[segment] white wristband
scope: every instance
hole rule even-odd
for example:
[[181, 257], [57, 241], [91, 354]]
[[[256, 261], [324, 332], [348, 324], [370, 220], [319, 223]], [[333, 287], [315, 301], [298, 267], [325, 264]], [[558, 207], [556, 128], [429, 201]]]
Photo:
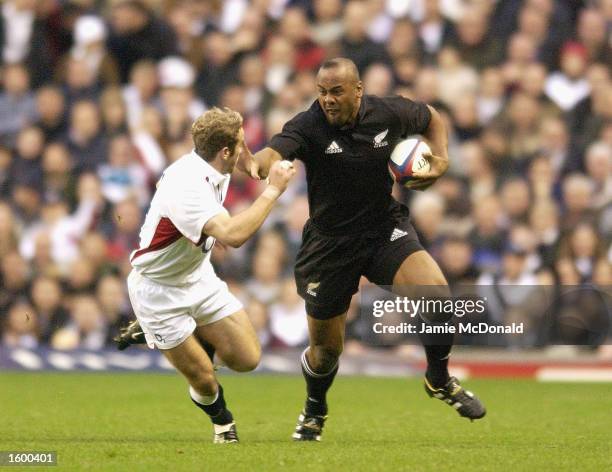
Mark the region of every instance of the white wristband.
[[262, 193], [262, 196], [264, 196], [273, 200], [275, 200], [280, 196], [282, 192], [277, 187], [270, 185], [268, 185]]

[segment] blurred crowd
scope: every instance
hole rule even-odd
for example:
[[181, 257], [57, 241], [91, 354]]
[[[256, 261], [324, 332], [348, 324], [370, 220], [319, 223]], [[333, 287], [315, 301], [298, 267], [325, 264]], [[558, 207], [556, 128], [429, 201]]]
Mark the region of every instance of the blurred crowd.
[[[317, 95], [315, 71], [324, 59], [344, 55], [357, 63], [367, 94], [398, 94], [434, 105], [443, 115], [449, 129], [451, 169], [426, 193], [394, 189], [397, 198], [409, 205], [422, 242], [440, 264], [450, 283], [612, 285], [611, 261], [612, 211], [612, 0], [251, 0], [5, 0], [0, 6], [1, 93], [0, 100], [0, 346], [100, 349], [109, 344], [118, 328], [133, 316], [125, 287], [130, 252], [138, 245], [139, 229], [160, 173], [167, 165], [192, 149], [190, 122], [209, 106], [227, 106], [243, 114], [246, 140], [252, 151], [262, 148], [287, 120], [310, 105]], [[301, 346], [308, 342], [304, 305], [297, 294], [291, 270], [308, 212], [303, 169], [261, 231], [240, 250], [215, 246], [212, 262], [243, 301], [265, 347]], [[234, 214], [249, 204], [260, 192], [261, 184], [235, 173], [225, 205]], [[357, 297], [349, 315], [355, 321], [359, 305]], [[349, 324], [349, 338], [359, 332]]]

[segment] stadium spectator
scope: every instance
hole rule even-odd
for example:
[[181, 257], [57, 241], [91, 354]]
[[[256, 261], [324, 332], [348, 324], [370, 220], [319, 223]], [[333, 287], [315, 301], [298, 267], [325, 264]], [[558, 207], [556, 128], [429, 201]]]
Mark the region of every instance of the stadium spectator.
[[0, 313], [6, 313], [7, 309], [13, 302], [21, 297], [26, 298], [28, 294], [30, 285], [30, 269], [27, 263], [16, 250], [5, 255], [0, 262]]
[[527, 213], [533, 200], [527, 183], [523, 178], [517, 177], [513, 177], [502, 184], [500, 191], [500, 198], [504, 214], [510, 219], [510, 225], [524, 223], [527, 218]]
[[590, 89], [589, 84], [585, 76], [587, 64], [587, 52], [585, 47], [578, 43], [568, 42], [563, 47], [561, 54], [560, 70], [550, 75], [546, 82], [545, 89], [546, 93], [551, 100], [560, 108], [565, 111], [571, 110], [576, 104], [589, 95]]
[[189, 123], [204, 112], [205, 108], [204, 104], [195, 96], [193, 88], [196, 73], [190, 63], [179, 57], [172, 56], [166, 58], [159, 62], [158, 67], [159, 83], [161, 88], [160, 93], [161, 105], [167, 116], [166, 131], [168, 139], [177, 141], [186, 138], [182, 135], [188, 134]]
[[386, 64], [390, 64], [391, 60], [384, 46], [373, 41], [368, 36], [368, 24], [371, 19], [369, 15], [368, 7], [366, 3], [355, 0], [351, 0], [346, 4], [343, 17], [344, 35], [341, 41], [341, 55], [350, 59], [355, 63], [360, 73], [363, 74], [369, 65], [378, 62]]
[[79, 173], [93, 171], [106, 160], [107, 146], [107, 139], [103, 131], [99, 109], [95, 102], [87, 100], [75, 102], [71, 109], [69, 129], [66, 138], [66, 144], [73, 158], [73, 164], [76, 172]]
[[84, 235], [80, 242], [79, 248], [81, 257], [85, 259], [92, 264], [97, 279], [114, 272], [117, 270], [114, 264], [108, 260], [108, 255], [107, 240], [100, 232], [91, 231]]
[[594, 199], [593, 204], [596, 209], [602, 208], [612, 202], [612, 148], [609, 144], [602, 142], [597, 142], [590, 145], [586, 152], [585, 161], [585, 166], [587, 174], [594, 184]]
[[477, 201], [482, 197], [492, 195], [497, 187], [499, 176], [490, 159], [488, 159], [483, 146], [477, 141], [466, 141], [461, 145], [459, 155], [461, 158], [462, 165], [457, 167], [457, 171], [463, 173], [468, 180], [469, 193], [468, 197], [473, 202]]
[[363, 81], [365, 93], [381, 96], [386, 96], [390, 95], [394, 87], [394, 81], [391, 68], [384, 64], [376, 63], [369, 66], [364, 73]]
[[71, 56], [67, 60], [66, 65], [59, 70], [58, 75], [58, 79], [63, 85], [64, 91], [67, 101], [71, 104], [78, 101], [84, 100], [97, 101], [102, 90], [102, 86], [97, 75], [89, 68], [85, 59]]
[[76, 259], [69, 265], [69, 270], [64, 279], [66, 295], [71, 299], [75, 296], [84, 295], [92, 293], [95, 288], [96, 280], [96, 275], [93, 264], [89, 261], [84, 259]]
[[79, 257], [78, 243], [92, 223], [97, 207], [96, 202], [85, 198], [79, 200], [75, 213], [69, 213], [69, 207], [65, 201], [60, 200], [47, 203], [42, 207], [40, 223], [31, 226], [28, 230], [23, 232], [19, 248], [20, 252], [27, 260], [31, 260], [35, 254], [37, 237], [43, 233], [48, 235], [51, 246], [50, 253], [53, 261], [64, 274], [70, 265]]
[[42, 129], [48, 142], [55, 141], [61, 139], [66, 132], [67, 126], [66, 102], [64, 94], [60, 88], [54, 85], [46, 85], [38, 89], [36, 96], [37, 126]]
[[325, 51], [321, 47], [312, 41], [311, 37], [310, 26], [303, 8], [292, 7], [286, 9], [280, 22], [279, 27], [279, 33], [290, 41], [295, 51], [294, 65], [295, 71], [299, 72], [303, 70], [312, 70], [317, 69], [324, 59]]
[[478, 110], [478, 117], [480, 125], [486, 125], [501, 111], [505, 101], [505, 91], [502, 73], [499, 68], [491, 67], [484, 69], [480, 78], [477, 102]]
[[127, 260], [128, 256], [134, 248], [138, 247], [140, 226], [142, 219], [142, 212], [140, 206], [134, 198], [129, 198], [118, 202], [114, 205], [112, 210], [113, 222], [110, 236], [109, 237], [109, 250], [108, 254], [111, 259], [116, 262], [123, 260]]
[[5, 320], [2, 339], [2, 343], [9, 347], [18, 347], [32, 349], [38, 347], [38, 336], [37, 315], [32, 306], [25, 301], [17, 301], [9, 310]]
[[283, 267], [282, 260], [260, 249], [256, 251], [252, 261], [252, 277], [246, 282], [245, 287], [249, 296], [267, 305], [277, 300], [280, 294], [281, 286], [281, 276]]
[[195, 87], [197, 94], [204, 102], [208, 107], [213, 106], [218, 104], [223, 88], [229, 83], [233, 83], [236, 79], [238, 71], [238, 63], [231, 49], [231, 45], [229, 37], [220, 32], [210, 32], [203, 38], [204, 50], [204, 61], [200, 67], [196, 78]]
[[582, 221], [594, 219], [593, 202], [593, 194], [594, 186], [592, 181], [582, 173], [574, 173], [567, 176], [563, 183], [562, 191], [563, 193], [563, 202], [564, 210], [563, 225], [564, 229], [570, 230]]
[[239, 83], [244, 87], [245, 97], [244, 107], [247, 114], [259, 113], [266, 110], [269, 106], [270, 97], [265, 88], [265, 81], [266, 71], [264, 65], [257, 55], [253, 54], [248, 54], [240, 61], [239, 70]]
[[440, 248], [439, 253], [439, 259], [441, 268], [451, 288], [461, 284], [475, 284], [479, 274], [472, 262], [473, 256], [473, 251], [471, 245], [464, 239], [457, 237], [450, 237], [445, 239]]
[[592, 279], [595, 265], [597, 261], [604, 257], [604, 247], [593, 225], [586, 223], [580, 223], [568, 234], [560, 241], [559, 258], [571, 260], [579, 275], [582, 282], [590, 282]]
[[13, 177], [24, 179], [33, 184], [37, 189], [42, 190], [42, 173], [41, 158], [45, 144], [43, 131], [34, 126], [25, 126], [18, 132], [15, 148], [16, 152], [12, 164], [12, 173]]
[[[481, 135], [482, 128], [479, 122], [477, 99], [475, 94], [465, 92], [453, 99], [452, 103], [450, 103], [455, 136], [459, 142], [463, 142], [467, 140], [476, 139]], [[441, 84], [440, 89], [444, 88]]]
[[17, 63], [15, 64], [6, 64], [2, 69], [2, 81], [3, 89], [0, 95], [0, 137], [2, 144], [8, 145], [12, 145], [15, 137], [22, 127], [32, 122], [36, 114], [36, 107], [35, 98], [30, 88], [30, 77], [28, 71], [22, 64]]
[[[479, 7], [474, 7], [470, 9], [466, 9], [461, 18], [457, 23], [455, 33], [449, 35], [447, 43], [457, 49], [458, 53], [464, 62], [474, 68], [481, 70], [487, 67], [498, 65], [501, 61], [502, 55], [502, 45], [498, 37], [489, 33], [489, 29], [488, 20], [485, 12]], [[434, 4], [439, 2], [425, 2], [429, 4]]]
[[249, 318], [258, 337], [261, 347], [265, 348], [269, 347], [271, 339], [269, 328], [269, 321], [267, 308], [266, 304], [263, 303], [254, 298], [251, 298], [245, 307], [247, 311]]
[[34, 251], [33, 256], [29, 262], [32, 270], [33, 275], [39, 275], [53, 277], [59, 277], [63, 275], [61, 268], [53, 259], [52, 249], [52, 242], [51, 237], [48, 233], [40, 232], [34, 237]]
[[107, 87], [102, 93], [99, 100], [102, 121], [105, 134], [111, 136], [119, 134], [128, 132], [127, 113], [121, 92], [118, 87]]
[[451, 24], [443, 15], [440, 9], [440, 2], [436, 1], [425, 1], [423, 4], [423, 12], [422, 17], [418, 23], [419, 34], [425, 55], [425, 58], [433, 58], [437, 53], [445, 41], [449, 38], [452, 28]]
[[10, 196], [12, 183], [11, 174], [11, 169], [13, 157], [11, 152], [8, 148], [0, 147], [0, 199], [8, 199]]
[[534, 41], [531, 37], [524, 33], [516, 32], [508, 39], [506, 51], [506, 60], [502, 65], [502, 69], [505, 82], [507, 87], [513, 87], [519, 84], [521, 79], [524, 75], [525, 69], [536, 59], [536, 46]]
[[303, 315], [305, 308], [303, 299], [298, 295], [295, 281], [292, 276], [291, 278], [287, 278], [283, 281], [279, 298], [277, 302], [272, 304], [269, 309], [269, 327], [272, 338], [271, 343], [273, 347], [298, 347], [306, 345], [308, 341], [308, 331], [307, 320]]
[[149, 199], [149, 194], [147, 186], [148, 177], [145, 170], [135, 159], [135, 150], [128, 136], [124, 134], [120, 134], [113, 137], [109, 144], [109, 148], [108, 163], [100, 165], [97, 173], [101, 183], [103, 196], [109, 202], [113, 204], [123, 201], [131, 197], [135, 197], [140, 206], [145, 206]]
[[72, 165], [69, 153], [65, 145], [60, 142], [52, 142], [45, 147], [42, 159], [42, 174], [43, 196], [44, 200], [48, 202], [63, 200], [70, 204], [74, 203], [76, 198], [76, 181], [75, 176], [71, 173]]
[[57, 279], [45, 276], [40, 276], [33, 280], [30, 296], [33, 306], [38, 316], [38, 331], [41, 342], [45, 344], [49, 343], [55, 331], [64, 327], [68, 321], [68, 314], [63, 305], [63, 295], [61, 286]]
[[64, 60], [60, 59], [59, 64], [60, 68], [65, 65], [64, 62], [72, 58], [83, 61], [88, 70], [95, 77], [104, 85], [117, 84], [120, 79], [118, 64], [114, 57], [110, 55], [106, 47], [107, 31], [106, 25], [100, 17], [86, 14], [78, 17], [74, 23], [73, 38], [73, 46], [67, 56]]
[[39, 86], [47, 80], [51, 61], [50, 52], [47, 43], [46, 31], [44, 19], [37, 14], [37, 0], [7, 0], [2, 3], [2, 9], [0, 17], [0, 40], [1, 64], [24, 64], [27, 68], [33, 87]]
[[309, 210], [308, 201], [305, 195], [297, 195], [288, 206], [283, 226], [284, 233], [287, 243], [287, 260], [290, 266], [294, 264], [301, 241], [302, 232], [305, 224], [309, 216]]
[[342, 22], [340, 18], [343, 6], [341, 0], [314, 0], [313, 4], [314, 18], [312, 29], [312, 37], [315, 42], [324, 47], [331, 45], [339, 41], [343, 34], [343, 29]]
[[538, 199], [530, 210], [529, 220], [531, 228], [535, 231], [538, 247], [538, 251], [542, 266], [548, 268], [552, 268], [555, 260], [560, 233], [559, 215], [559, 211], [554, 201], [545, 199]]
[[609, 60], [612, 55], [612, 50], [609, 39], [609, 22], [606, 26], [606, 19], [600, 10], [593, 8], [588, 8], [580, 11], [576, 31], [579, 42], [585, 47], [589, 60], [593, 62], [600, 62], [604, 63]]
[[546, 156], [549, 160], [556, 179], [561, 175], [566, 175], [571, 171], [579, 170], [581, 166], [580, 163], [575, 161], [571, 152], [571, 144], [567, 126], [561, 117], [548, 117], [541, 121], [539, 132], [539, 145], [538, 154]]
[[242, 85], [234, 84], [226, 87], [221, 95], [220, 104], [221, 107], [226, 107], [239, 112], [244, 118], [244, 123], [243, 127], [245, 135], [245, 140], [249, 147], [253, 149], [261, 149], [264, 144], [265, 136], [263, 118], [259, 112], [255, 111], [248, 113], [246, 107], [246, 90]]
[[4, 201], [0, 200], [0, 260], [6, 255], [17, 247], [18, 239], [18, 234], [14, 216], [10, 206]]
[[443, 228], [445, 208], [445, 203], [443, 198], [438, 193], [432, 192], [418, 194], [413, 200], [410, 207], [411, 213], [421, 244], [429, 251], [436, 255], [436, 248], [440, 243], [443, 236]]
[[105, 343], [109, 345], [112, 344], [112, 338], [118, 334], [120, 328], [129, 322], [131, 317], [133, 317], [124, 287], [124, 281], [114, 275], [105, 275], [98, 281], [96, 289], [96, 297], [102, 312], [104, 318], [104, 322], [108, 329]]
[[474, 250], [474, 261], [479, 270], [484, 272], [494, 270], [499, 266], [506, 236], [502, 224], [502, 219], [501, 206], [498, 198], [494, 194], [480, 198], [474, 202], [474, 227], [469, 236], [469, 240]]
[[178, 46], [176, 36], [173, 30], [163, 19], [156, 17], [154, 13], [150, 11], [146, 3], [140, 0], [120, 0], [112, 4], [110, 15], [111, 30], [108, 39], [109, 52], [117, 59], [122, 82], [127, 82], [131, 68], [138, 61], [144, 59], [158, 60], [177, 53]]
[[156, 104], [158, 81], [157, 71], [155, 63], [149, 60], [144, 60], [136, 62], [131, 70], [128, 83], [123, 86], [122, 92], [127, 114], [128, 121], [130, 128], [135, 129], [142, 127], [143, 113], [143, 109], [147, 106]]
[[69, 310], [70, 319], [66, 326], [56, 331], [52, 337], [51, 344], [53, 348], [61, 350], [82, 349], [94, 350], [101, 349], [105, 344], [107, 337], [107, 328], [104, 323], [104, 319], [99, 305], [95, 298], [90, 295], [83, 294], [75, 297], [71, 300]]
[[13, 205], [13, 209], [18, 219], [23, 231], [25, 231], [36, 225], [40, 216], [42, 200], [40, 189], [40, 182], [36, 174], [14, 175], [11, 198]]

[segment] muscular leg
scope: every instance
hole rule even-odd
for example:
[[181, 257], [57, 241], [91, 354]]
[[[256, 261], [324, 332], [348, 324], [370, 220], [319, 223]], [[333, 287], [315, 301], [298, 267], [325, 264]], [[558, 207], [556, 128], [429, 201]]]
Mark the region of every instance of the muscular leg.
[[171, 349], [161, 351], [173, 366], [183, 374], [190, 386], [190, 395], [193, 402], [209, 416], [214, 424], [225, 425], [232, 422], [233, 418], [226, 406], [222, 389], [215, 377], [212, 363], [205, 351], [194, 335], [190, 335], [183, 343]]
[[[422, 296], [424, 289], [426, 298], [433, 297], [446, 297], [450, 295], [445, 277], [434, 259], [425, 251], [421, 250], [414, 253], [406, 258], [395, 275], [393, 282], [393, 291], [401, 295]], [[449, 380], [448, 367], [448, 361], [453, 341], [453, 334], [420, 334], [421, 342], [423, 343], [427, 359], [427, 368], [426, 377], [431, 384], [436, 387], [444, 385]], [[424, 286], [419, 289], [413, 290], [415, 286]], [[437, 323], [442, 320], [436, 319]]]
[[310, 342], [309, 346], [302, 355], [301, 361], [303, 374], [307, 384], [307, 397], [305, 409], [308, 414], [323, 416], [327, 414], [326, 394], [332, 383], [338, 369], [338, 361], [343, 348], [346, 317], [346, 312], [325, 320], [320, 320], [308, 315], [308, 321]]
[[196, 327], [195, 334], [201, 342], [211, 345], [222, 361], [231, 369], [240, 372], [253, 371], [257, 366], [261, 356], [261, 348], [256, 334], [247, 314], [243, 309], [231, 315], [213, 323]]

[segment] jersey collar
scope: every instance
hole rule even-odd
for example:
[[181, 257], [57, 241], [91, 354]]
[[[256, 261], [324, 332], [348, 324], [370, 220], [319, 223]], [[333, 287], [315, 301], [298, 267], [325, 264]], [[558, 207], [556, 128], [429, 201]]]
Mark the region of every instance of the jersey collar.
[[222, 174], [216, 169], [195, 152], [195, 149], [193, 149], [190, 154], [192, 158], [196, 160], [203, 165], [206, 170], [207, 177], [213, 185], [219, 185], [225, 182], [230, 176], [230, 174]]

